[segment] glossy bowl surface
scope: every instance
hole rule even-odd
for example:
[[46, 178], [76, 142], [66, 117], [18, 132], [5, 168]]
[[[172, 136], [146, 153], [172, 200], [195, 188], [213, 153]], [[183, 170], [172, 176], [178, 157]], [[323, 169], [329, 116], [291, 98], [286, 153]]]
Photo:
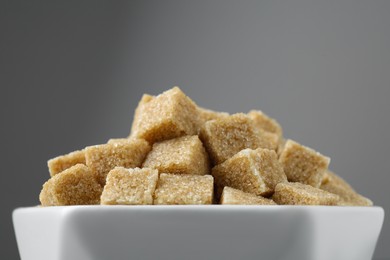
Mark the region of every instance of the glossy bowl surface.
[[384, 218], [384, 210], [379, 207], [341, 207], [319, 206], [247, 206], [205, 205], [203, 206], [95, 206], [33, 207], [16, 209], [13, 213], [13, 219], [19, 251], [22, 260], [125, 260], [133, 259], [168, 260], [181, 259], [192, 260], [207, 259], [220, 260], [234, 259], [247, 260], [251, 259], [306, 260], [368, 260], [372, 258]]

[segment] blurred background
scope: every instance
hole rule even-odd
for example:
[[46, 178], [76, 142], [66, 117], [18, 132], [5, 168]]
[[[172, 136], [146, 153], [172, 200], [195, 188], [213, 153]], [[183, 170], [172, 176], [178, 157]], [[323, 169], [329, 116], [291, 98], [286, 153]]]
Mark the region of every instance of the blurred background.
[[[19, 259], [11, 218], [12, 210], [17, 207], [37, 205], [41, 186], [49, 177], [46, 164], [48, 159], [89, 145], [103, 143], [112, 137], [128, 136], [135, 106], [143, 93], [157, 94], [178, 84], [200, 106], [233, 113], [258, 108], [276, 118], [283, 126], [285, 135], [332, 157], [331, 169], [347, 180], [359, 191], [389, 212], [390, 208], [389, 132], [390, 120], [390, 1], [331, 0], [327, 1], [297, 0], [273, 1], [182, 1], [0, 1], [0, 64], [1, 162], [0, 259]], [[386, 218], [374, 259], [390, 259], [390, 221]]]

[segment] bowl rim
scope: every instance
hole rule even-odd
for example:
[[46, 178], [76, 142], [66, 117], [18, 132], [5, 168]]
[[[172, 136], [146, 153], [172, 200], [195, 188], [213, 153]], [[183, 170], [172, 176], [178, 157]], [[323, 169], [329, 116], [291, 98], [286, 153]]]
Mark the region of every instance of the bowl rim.
[[209, 205], [82, 205], [60, 206], [56, 206], [44, 207], [39, 205], [35, 206], [18, 207], [13, 210], [13, 215], [16, 213], [23, 213], [40, 211], [40, 212], [60, 210], [69, 211], [82, 211], [86, 210], [101, 211], [131, 211], [135, 210], [150, 211], [179, 211], [186, 210], [209, 211], [224, 211], [228, 210], [247, 211], [260, 211], [264, 210], [271, 211], [300, 210], [311, 211], [325, 211], [329, 212], [350, 211], [364, 211], [379, 212], [384, 215], [386, 211], [380, 206], [334, 206], [312, 205], [224, 205], [213, 204]]

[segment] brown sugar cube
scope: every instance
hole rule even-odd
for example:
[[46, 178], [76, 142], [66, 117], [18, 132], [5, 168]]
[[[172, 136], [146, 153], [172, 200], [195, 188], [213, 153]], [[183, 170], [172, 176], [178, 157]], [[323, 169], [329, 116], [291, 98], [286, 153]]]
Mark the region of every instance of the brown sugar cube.
[[152, 149], [147, 156], [143, 164], [143, 167], [148, 167], [158, 169], [160, 172], [178, 174], [185, 174], [202, 175], [209, 174], [209, 161], [208, 156], [202, 143], [196, 134], [195, 136], [186, 136], [160, 142], [154, 144]]
[[173, 205], [201, 204], [211, 204], [213, 200], [213, 177], [210, 175], [198, 176], [200, 175], [181, 175], [169, 174], [161, 173], [158, 181], [158, 185], [154, 197], [154, 204]]
[[299, 183], [279, 183], [275, 188], [275, 192], [272, 198], [277, 204], [286, 205], [337, 205], [339, 200], [339, 196], [305, 184]]
[[131, 136], [133, 137], [135, 133], [135, 129], [137, 126], [138, 125], [142, 123], [140, 114], [141, 116], [142, 111], [144, 108], [145, 104], [146, 104], [155, 98], [154, 96], [148, 94], [144, 94], [139, 102], [134, 114], [131, 131], [130, 137]]
[[85, 148], [86, 164], [94, 173], [99, 182], [103, 186], [105, 183], [108, 172], [117, 166], [121, 166], [127, 168], [140, 167], [147, 154], [151, 148], [149, 144], [145, 140], [139, 139], [130, 139], [129, 141], [125, 142], [110, 143], [99, 145], [92, 146]]
[[263, 141], [265, 144], [266, 148], [272, 150], [277, 151], [280, 145], [280, 137], [277, 135], [273, 133], [264, 131], [264, 130], [259, 129], [260, 135], [263, 140]]
[[224, 112], [219, 112], [204, 108], [200, 107], [198, 107], [199, 115], [201, 124], [203, 125], [206, 122], [212, 120], [224, 118], [229, 116], [229, 114]]
[[276, 134], [278, 137], [282, 137], [283, 135], [282, 127], [280, 125], [276, 120], [263, 113], [262, 111], [255, 110], [251, 110], [248, 114], [248, 115], [254, 122], [256, 126], [257, 127], [264, 130], [265, 131]]
[[286, 175], [289, 181], [294, 182], [299, 182], [310, 185], [317, 188], [321, 185], [322, 179], [324, 174], [327, 169], [330, 162], [330, 158], [323, 155], [317, 152], [312, 149], [299, 144], [296, 142], [291, 140], [287, 140], [281, 153], [279, 157], [279, 160], [283, 166]]
[[320, 187], [320, 189], [324, 190], [337, 195], [340, 197], [339, 205], [350, 206], [372, 206], [373, 202], [369, 199], [364, 197], [356, 192], [348, 183], [339, 176], [332, 172], [328, 170], [325, 174], [323, 181]]
[[209, 154], [214, 165], [220, 164], [240, 151], [247, 148], [255, 149], [262, 148], [273, 149], [275, 145], [255, 127], [251, 119], [244, 114], [238, 113], [224, 118], [208, 121], [202, 126], [200, 133], [200, 137], [204, 144]]
[[55, 175], [45, 183], [39, 197], [42, 206], [54, 206], [77, 205], [84, 205], [99, 204], [100, 196], [102, 192], [102, 188], [95, 178], [91, 170], [86, 166], [82, 164], [77, 164]]
[[153, 196], [158, 180], [158, 170], [147, 168], [139, 169], [141, 168], [128, 169], [121, 167], [116, 167], [108, 173], [105, 186], [101, 198], [101, 205], [153, 205]]
[[64, 170], [69, 168], [77, 164], [85, 164], [85, 154], [83, 150], [79, 151], [75, 151], [65, 155], [59, 156], [49, 160], [47, 163], [50, 174], [50, 176], [53, 176], [63, 171]]
[[133, 123], [131, 136], [144, 139], [151, 143], [166, 140], [185, 135], [197, 135], [200, 127], [199, 114], [196, 104], [177, 87], [175, 87], [153, 98], [147, 98], [135, 112], [135, 119]]
[[244, 191], [245, 192], [257, 195], [267, 196], [272, 194], [276, 185], [281, 182], [287, 182], [286, 174], [284, 174], [282, 165], [278, 161], [275, 151], [260, 148], [255, 150], [247, 149], [241, 151], [223, 163], [214, 167], [212, 170], [212, 175], [214, 176], [217, 189], [217, 195], [219, 195], [221, 188], [227, 186]]
[[276, 203], [271, 200], [260, 196], [256, 196], [256, 195], [244, 192], [243, 191], [228, 187], [224, 187], [221, 198], [220, 203], [220, 204], [237, 205], [276, 205]]

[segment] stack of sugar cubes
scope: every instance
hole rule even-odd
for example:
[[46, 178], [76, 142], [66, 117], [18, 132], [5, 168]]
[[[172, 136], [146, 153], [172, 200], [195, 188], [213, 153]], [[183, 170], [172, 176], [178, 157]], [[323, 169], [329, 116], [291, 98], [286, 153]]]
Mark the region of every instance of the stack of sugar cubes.
[[130, 136], [122, 139], [110, 139], [107, 143], [88, 147], [47, 161], [51, 177], [43, 186], [40, 196], [41, 206], [82, 205], [181, 205], [204, 204], [278, 205], [325, 205], [348, 206], [370, 206], [373, 202], [358, 194], [346, 181], [327, 169], [331, 159], [292, 140], [284, 139], [281, 126], [273, 119], [260, 111], [253, 110], [246, 114], [242, 113], [232, 114], [217, 112], [199, 107], [176, 86], [158, 96], [144, 95], [136, 108]]

